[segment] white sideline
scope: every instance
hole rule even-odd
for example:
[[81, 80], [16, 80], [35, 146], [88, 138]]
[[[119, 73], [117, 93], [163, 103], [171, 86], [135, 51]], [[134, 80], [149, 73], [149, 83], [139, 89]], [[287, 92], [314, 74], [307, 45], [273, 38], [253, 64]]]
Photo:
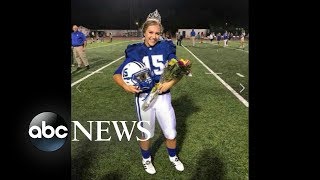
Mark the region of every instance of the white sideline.
[[185, 49], [199, 61], [204, 67], [218, 79], [222, 84], [236, 96], [246, 107], [249, 107], [249, 103], [240, 95], [229, 85], [221, 78], [211, 69], [205, 64], [196, 56], [188, 49], [184, 46], [182, 45]]
[[119, 58], [100, 68], [91, 73], [80, 79], [71, 84], [71, 88], [72, 87], [77, 84], [88, 78], [96, 73], [100, 73], [98, 72], [105, 68], [111, 65], [116, 62], [125, 57], [126, 56], [123, 56]]

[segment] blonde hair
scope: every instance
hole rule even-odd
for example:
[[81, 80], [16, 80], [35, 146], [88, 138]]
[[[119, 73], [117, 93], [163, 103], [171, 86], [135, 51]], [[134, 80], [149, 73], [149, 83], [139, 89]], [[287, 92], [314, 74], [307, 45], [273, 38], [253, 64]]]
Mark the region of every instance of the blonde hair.
[[163, 29], [163, 27], [161, 23], [159, 21], [155, 20], [148, 20], [144, 22], [142, 26], [142, 28], [143, 34], [144, 34], [149, 26], [155, 25], [159, 25], [160, 27], [160, 33], [162, 33]]

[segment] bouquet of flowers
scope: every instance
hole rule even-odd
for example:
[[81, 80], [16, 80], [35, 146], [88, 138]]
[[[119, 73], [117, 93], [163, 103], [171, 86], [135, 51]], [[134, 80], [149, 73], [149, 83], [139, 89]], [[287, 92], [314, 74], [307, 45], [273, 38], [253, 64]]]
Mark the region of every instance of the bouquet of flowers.
[[183, 59], [177, 60], [173, 58], [169, 61], [167, 63], [163, 73], [161, 76], [159, 83], [155, 84], [150, 93], [145, 100], [143, 105], [142, 108], [144, 111], [148, 110], [148, 109], [156, 99], [158, 96], [160, 91], [159, 90], [159, 85], [164, 82], [168, 82], [174, 79], [179, 79], [183, 77], [184, 75], [191, 76], [192, 76], [191, 71], [191, 61], [186, 59], [186, 60]]

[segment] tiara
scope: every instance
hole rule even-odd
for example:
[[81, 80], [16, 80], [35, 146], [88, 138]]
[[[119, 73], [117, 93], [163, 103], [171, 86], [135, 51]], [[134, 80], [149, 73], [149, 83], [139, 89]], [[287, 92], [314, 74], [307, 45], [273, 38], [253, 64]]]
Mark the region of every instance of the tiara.
[[154, 12], [149, 14], [146, 20], [146, 21], [153, 20], [159, 21], [161, 24], [161, 17], [157, 9], [154, 11]]

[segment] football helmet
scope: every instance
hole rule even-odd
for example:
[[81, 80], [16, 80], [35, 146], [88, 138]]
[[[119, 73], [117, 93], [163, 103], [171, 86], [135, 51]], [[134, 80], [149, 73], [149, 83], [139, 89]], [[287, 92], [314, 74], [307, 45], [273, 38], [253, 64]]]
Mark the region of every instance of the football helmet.
[[146, 67], [144, 63], [136, 61], [134, 61], [125, 65], [122, 71], [122, 78], [124, 82], [128, 85], [138, 86], [141, 91], [142, 89], [142, 92], [150, 89], [154, 86], [154, 82], [149, 68]]

